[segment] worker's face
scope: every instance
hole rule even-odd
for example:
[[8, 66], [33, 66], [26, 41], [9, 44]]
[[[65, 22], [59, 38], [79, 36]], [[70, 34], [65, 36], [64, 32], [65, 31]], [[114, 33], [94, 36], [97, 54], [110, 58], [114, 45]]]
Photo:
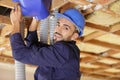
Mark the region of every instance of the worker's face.
[[64, 18], [60, 18], [58, 21], [54, 31], [54, 39], [55, 43], [57, 41], [61, 41], [61, 40], [65, 41], [76, 40], [74, 39], [78, 38], [78, 32], [77, 34], [76, 29], [73, 23], [72, 23], [68, 20]]

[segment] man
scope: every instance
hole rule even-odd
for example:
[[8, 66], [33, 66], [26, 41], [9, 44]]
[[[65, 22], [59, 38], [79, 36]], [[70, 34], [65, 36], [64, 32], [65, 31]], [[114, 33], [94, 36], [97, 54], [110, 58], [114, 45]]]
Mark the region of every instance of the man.
[[84, 18], [80, 12], [78, 10], [74, 9], [70, 9], [66, 10], [63, 14], [59, 13], [55, 16], [58, 18], [58, 21], [54, 31], [54, 43], [55, 44], [51, 45], [44, 44], [38, 41], [37, 34], [37, 25], [38, 21], [37, 20], [33, 18], [33, 20], [29, 28], [29, 30], [28, 34], [26, 38], [26, 42], [27, 44], [24, 43], [20, 34], [20, 23], [22, 18], [21, 11], [20, 7], [18, 6], [16, 9], [11, 11], [11, 15], [10, 16], [13, 27], [13, 30], [10, 39], [12, 49], [13, 57], [17, 60], [23, 63], [28, 64], [38, 65], [38, 67], [36, 71], [34, 76], [35, 78], [35, 80], [80, 80], [79, 61], [80, 60], [79, 55], [80, 52], [78, 48], [75, 44], [75, 40], [80, 36], [82, 35], [84, 26]]

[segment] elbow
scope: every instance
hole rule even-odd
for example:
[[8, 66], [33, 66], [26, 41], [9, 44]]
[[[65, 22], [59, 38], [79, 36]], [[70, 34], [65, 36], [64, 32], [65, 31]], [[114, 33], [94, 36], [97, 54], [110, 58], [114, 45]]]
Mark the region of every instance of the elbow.
[[22, 56], [19, 52], [15, 51], [13, 51], [12, 54], [13, 58], [18, 61], [21, 61], [22, 60]]

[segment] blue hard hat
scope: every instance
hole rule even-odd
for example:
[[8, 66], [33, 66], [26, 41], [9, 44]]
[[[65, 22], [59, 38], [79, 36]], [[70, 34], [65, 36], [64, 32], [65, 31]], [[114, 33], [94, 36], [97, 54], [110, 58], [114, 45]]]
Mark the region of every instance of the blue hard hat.
[[73, 23], [76, 27], [79, 32], [79, 36], [81, 36], [83, 34], [83, 30], [85, 25], [85, 21], [84, 17], [81, 12], [76, 9], [72, 8], [69, 9], [65, 11], [65, 12], [61, 14], [62, 13], [57, 13], [56, 16], [58, 18], [65, 18]]
[[43, 19], [49, 16], [49, 11], [50, 5], [52, 0], [13, 0], [13, 2], [19, 2], [20, 4], [20, 5], [22, 12], [23, 16], [29, 16], [37, 18], [39, 20]]

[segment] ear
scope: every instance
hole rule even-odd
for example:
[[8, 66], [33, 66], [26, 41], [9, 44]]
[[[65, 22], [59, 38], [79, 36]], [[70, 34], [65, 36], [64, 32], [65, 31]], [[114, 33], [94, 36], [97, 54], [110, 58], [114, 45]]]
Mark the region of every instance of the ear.
[[72, 37], [71, 36], [71, 40], [75, 40], [79, 37], [78, 33], [74, 33]]

